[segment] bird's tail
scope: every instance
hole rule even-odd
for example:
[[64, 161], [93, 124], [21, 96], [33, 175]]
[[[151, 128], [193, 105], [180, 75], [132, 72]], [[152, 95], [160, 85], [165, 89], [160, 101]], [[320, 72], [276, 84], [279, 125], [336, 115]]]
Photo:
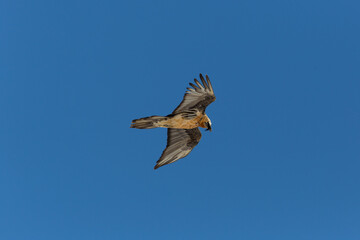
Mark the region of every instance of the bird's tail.
[[147, 117], [133, 120], [131, 124], [130, 128], [147, 129], [162, 127], [163, 125], [158, 123], [168, 119], [166, 118], [168, 117], [158, 116], [149, 116], [151, 117]]

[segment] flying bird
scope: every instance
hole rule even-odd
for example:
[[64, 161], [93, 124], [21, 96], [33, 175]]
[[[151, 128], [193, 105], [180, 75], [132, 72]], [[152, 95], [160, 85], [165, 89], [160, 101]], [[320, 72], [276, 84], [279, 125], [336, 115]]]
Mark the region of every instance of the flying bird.
[[216, 99], [209, 77], [206, 74], [206, 82], [201, 73], [200, 78], [202, 84], [195, 78], [194, 80], [195, 84], [189, 83], [192, 88], [188, 87], [181, 103], [172, 113], [166, 116], [152, 116], [133, 120], [130, 127], [132, 128], [145, 129], [157, 128], [159, 127], [168, 128], [167, 133], [167, 145], [160, 158], [154, 167], [155, 170], [160, 167], [174, 162], [182, 158], [186, 157], [199, 142], [201, 138], [201, 134], [199, 127], [205, 128], [211, 131], [211, 122], [209, 118], [205, 113], [205, 108]]

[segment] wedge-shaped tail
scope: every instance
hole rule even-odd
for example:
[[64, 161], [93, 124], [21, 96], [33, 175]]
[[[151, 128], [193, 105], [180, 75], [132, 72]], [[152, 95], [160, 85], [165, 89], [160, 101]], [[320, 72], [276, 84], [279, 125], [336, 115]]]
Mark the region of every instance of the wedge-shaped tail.
[[147, 117], [133, 120], [131, 124], [130, 128], [147, 129], [155, 128], [160, 127], [159, 123], [162, 121], [169, 119], [167, 117], [159, 116], [149, 116], [151, 117]]

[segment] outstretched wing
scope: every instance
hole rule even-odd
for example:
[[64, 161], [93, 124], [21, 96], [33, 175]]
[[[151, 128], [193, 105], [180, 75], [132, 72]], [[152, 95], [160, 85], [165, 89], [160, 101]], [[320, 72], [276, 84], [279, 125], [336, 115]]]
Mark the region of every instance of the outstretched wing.
[[179, 129], [169, 128], [168, 131], [167, 145], [160, 158], [154, 168], [154, 170], [164, 165], [172, 163], [188, 155], [192, 150], [199, 142], [201, 138], [201, 133], [198, 128], [190, 129]]
[[188, 90], [185, 94], [183, 100], [180, 104], [173, 112], [173, 114], [179, 113], [179, 112], [193, 108], [196, 108], [203, 112], [205, 111], [206, 107], [216, 99], [213, 90], [209, 77], [206, 74], [206, 82], [204, 78], [200, 73], [200, 78], [202, 82], [202, 86], [199, 81], [196, 79], [194, 79], [196, 85], [192, 83], [188, 83], [194, 88], [187, 88]]

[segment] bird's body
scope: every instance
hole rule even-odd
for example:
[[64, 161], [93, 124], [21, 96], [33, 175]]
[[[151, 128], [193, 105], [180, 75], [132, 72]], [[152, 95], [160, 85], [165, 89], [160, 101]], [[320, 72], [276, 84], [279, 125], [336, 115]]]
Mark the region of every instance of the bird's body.
[[176, 161], [188, 155], [201, 139], [201, 133], [197, 127], [201, 127], [211, 131], [211, 121], [205, 113], [206, 107], [216, 99], [208, 76], [206, 75], [206, 81], [200, 73], [200, 78], [203, 85], [200, 84], [198, 80], [194, 80], [197, 85], [190, 83], [193, 88], [189, 88], [180, 104], [173, 112], [173, 113], [166, 116], [152, 116], [133, 120], [130, 128], [147, 129], [161, 127], [168, 128], [168, 135], [167, 146], [154, 168], [156, 169], [162, 166]]
[[191, 115], [186, 112], [182, 112], [177, 114], [171, 114], [165, 117], [159, 116], [152, 116], [138, 119], [134, 120], [131, 127], [135, 128], [144, 129], [155, 128], [159, 127], [168, 128], [187, 129], [191, 129], [199, 127], [207, 128], [206, 124], [209, 120], [206, 114], [204, 114], [199, 111], [193, 111], [195, 112]]

